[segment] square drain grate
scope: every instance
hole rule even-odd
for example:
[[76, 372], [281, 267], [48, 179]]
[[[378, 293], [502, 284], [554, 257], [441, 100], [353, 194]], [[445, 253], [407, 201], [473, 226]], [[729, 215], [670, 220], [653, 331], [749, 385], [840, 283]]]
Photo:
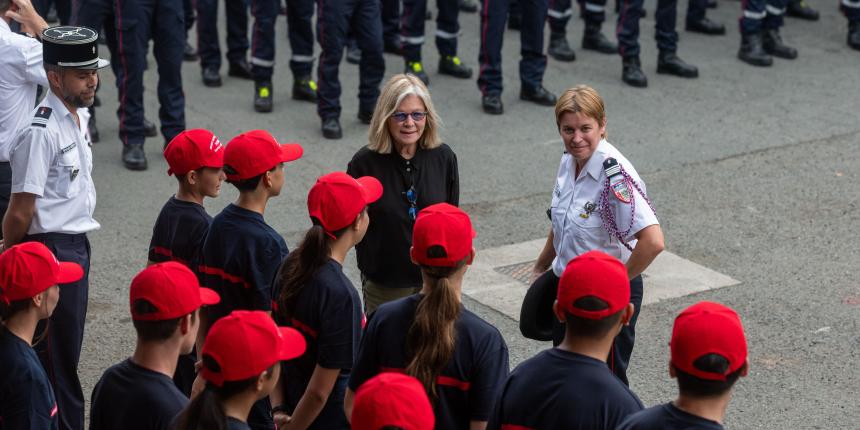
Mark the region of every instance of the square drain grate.
[[494, 271], [501, 274], [509, 276], [526, 285], [530, 285], [530, 278], [533, 266], [536, 260], [530, 261], [504, 266], [494, 268]]

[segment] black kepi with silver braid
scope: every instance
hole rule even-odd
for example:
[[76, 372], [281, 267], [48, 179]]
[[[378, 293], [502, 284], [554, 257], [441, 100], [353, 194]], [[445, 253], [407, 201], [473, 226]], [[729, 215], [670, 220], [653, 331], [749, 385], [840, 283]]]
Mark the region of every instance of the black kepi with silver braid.
[[99, 58], [97, 45], [98, 33], [94, 30], [86, 27], [68, 26], [57, 26], [43, 30], [41, 37], [43, 44], [43, 62], [47, 64], [76, 69], [101, 69], [111, 64], [106, 60]]

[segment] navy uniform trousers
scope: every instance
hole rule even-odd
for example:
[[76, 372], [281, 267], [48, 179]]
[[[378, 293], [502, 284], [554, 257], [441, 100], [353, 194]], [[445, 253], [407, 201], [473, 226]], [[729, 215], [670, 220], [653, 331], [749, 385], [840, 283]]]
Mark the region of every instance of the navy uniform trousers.
[[[548, 15], [548, 21], [551, 32], [555, 34], [566, 34], [566, 27], [569, 20], [573, 13], [571, 0], [549, 0]], [[587, 24], [599, 26], [605, 21], [605, 12], [606, 0], [591, 0], [585, 1], [578, 1], [580, 9], [580, 15]]]
[[[7, 210], [11, 195], [11, 187], [12, 173], [10, 163], [0, 161], [0, 222], [1, 222]], [[4, 239], [3, 238], [2, 228], [0, 228], [0, 240]]]
[[860, 22], [860, 0], [841, 0], [840, 8], [843, 14], [847, 19], [851, 23]]
[[755, 34], [760, 32], [764, 29], [779, 29], [783, 24], [783, 18], [786, 10], [787, 0], [742, 0], [742, 9], [743, 13], [740, 19], [740, 30], [742, 35]]
[[321, 119], [339, 118], [341, 111], [340, 99], [341, 89], [339, 78], [339, 68], [347, 41], [347, 33], [351, 28], [362, 54], [359, 66], [359, 110], [370, 112], [374, 110], [379, 93], [379, 86], [385, 71], [385, 65], [383, 56], [382, 25], [379, 0], [318, 0], [317, 18], [317, 36], [321, 49], [318, 68], [318, 113]]
[[[638, 56], [640, 52], [639, 37], [639, 22], [643, 6], [644, 0], [622, 0], [620, 12], [618, 16], [616, 34], [618, 40], [619, 52], [622, 57]], [[677, 52], [678, 35], [676, 28], [677, 0], [658, 0], [655, 15], [656, 24], [655, 35], [658, 49], [662, 52]]]
[[[509, 0], [483, 0], [480, 21], [480, 34], [481, 42], [478, 60], [480, 67], [477, 83], [482, 95], [500, 95], [503, 89], [501, 51], [505, 26], [509, 9]], [[524, 0], [520, 1], [522, 11], [521, 48], [521, 58], [519, 64], [519, 70], [522, 87], [529, 89], [535, 89], [541, 86], [547, 60], [543, 52], [544, 40], [544, 30], [548, 5], [547, 0]]]
[[250, 0], [251, 15], [255, 18], [252, 29], [251, 52], [251, 63], [253, 79], [257, 82], [270, 82], [273, 72], [275, 57], [275, 24], [280, 9], [279, 0]]
[[[607, 362], [607, 364], [612, 371], [624, 384], [629, 385], [626, 371], [628, 369], [635, 341], [635, 329], [643, 299], [643, 281], [640, 275], [630, 281], [630, 301], [635, 307], [633, 315], [628, 325], [624, 326], [614, 340]], [[553, 317], [553, 346], [559, 345], [564, 338], [566, 326]], [[552, 291], [557, 291], [559, 279], [551, 269], [538, 278], [534, 283], [553, 283]], [[547, 312], [553, 312], [549, 308]]]
[[68, 25], [71, 17], [72, 0], [33, 0], [32, 3], [34, 8], [41, 17], [46, 17], [52, 3], [56, 10], [58, 19], [59, 19], [61, 25]]
[[184, 20], [186, 33], [193, 27], [196, 19], [196, 15], [194, 7], [194, 0], [183, 0]]
[[40, 322], [36, 329], [37, 336], [47, 330], [45, 339], [38, 343], [34, 347], [51, 382], [57, 403], [60, 430], [84, 430], [84, 397], [77, 371], [81, 352], [88, 301], [88, 280], [91, 252], [89, 242], [85, 234], [72, 234], [47, 233], [27, 236], [23, 241], [34, 241], [43, 243], [52, 251], [59, 261], [78, 263], [84, 270], [84, 278], [74, 283], [60, 285], [60, 296], [58, 304], [49, 320]]
[[[220, 69], [221, 63], [221, 53], [219, 45], [217, 20], [219, 0], [196, 0], [198, 52], [201, 67]], [[246, 0], [225, 0], [227, 29], [227, 58], [230, 63], [234, 63], [245, 60], [249, 45], [247, 33], [248, 29], [248, 5]]]
[[315, 5], [314, 0], [286, 0], [287, 16], [288, 38], [291, 50], [291, 55], [289, 66], [294, 78], [306, 79], [311, 76], [313, 64], [314, 39], [312, 21]]
[[[400, 40], [402, 44], [404, 59], [410, 62], [421, 61], [421, 48], [425, 39], [425, 20], [427, 8], [427, 0], [403, 0], [403, 5]], [[442, 57], [457, 55], [457, 39], [460, 29], [458, 21], [459, 9], [459, 0], [437, 0], [438, 13], [435, 40], [438, 51]]]

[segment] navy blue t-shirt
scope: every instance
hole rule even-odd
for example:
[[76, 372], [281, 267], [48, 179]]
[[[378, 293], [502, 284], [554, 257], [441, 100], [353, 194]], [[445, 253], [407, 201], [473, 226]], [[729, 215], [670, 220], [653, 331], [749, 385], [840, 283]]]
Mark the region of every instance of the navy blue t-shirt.
[[167, 430], [174, 419], [190, 401], [176, 386], [172, 379], [166, 375], [137, 365], [131, 359], [127, 359], [107, 369], [93, 389], [90, 419], [90, 430], [113, 429]]
[[212, 219], [200, 204], [180, 200], [172, 196], [164, 205], [155, 223], [149, 249], [148, 260], [157, 263], [169, 261], [176, 261], [187, 266], [196, 272], [202, 246]]
[[495, 430], [511, 426], [521, 429], [549, 430], [553, 429], [612, 430], [627, 416], [643, 409], [643, 405], [636, 395], [613, 374], [604, 361], [556, 348], [543, 351], [520, 364], [510, 375], [504, 386], [496, 404], [488, 429]]
[[227, 430], [251, 430], [247, 423], [244, 422], [232, 417], [227, 417]]
[[[363, 316], [361, 304], [357, 291], [343, 272], [341, 264], [331, 259], [320, 267], [296, 298], [292, 310], [287, 310], [291, 317], [284, 319], [281, 309], [276, 309], [275, 318], [279, 325], [293, 326], [304, 335], [307, 345], [306, 351], [301, 357], [282, 363], [286, 412], [291, 415], [306, 390], [316, 366], [328, 369], [341, 369], [340, 375], [324, 407], [309, 428], [323, 430], [350, 429], [349, 423], [343, 411], [343, 401], [347, 380], [360, 344]], [[275, 296], [276, 302], [281, 288], [277, 284]]]
[[636, 413], [628, 417], [617, 429], [620, 430], [723, 430], [723, 426], [720, 423], [697, 416], [684, 411], [676, 407], [671, 403], [661, 404]]
[[236, 310], [257, 310], [270, 311], [272, 300], [272, 282], [279, 266], [289, 252], [285, 240], [265, 222], [261, 214], [230, 203], [212, 222], [204, 243], [199, 271], [202, 286], [210, 288], [219, 293], [221, 300], [217, 305], [207, 307], [210, 324]]
[[[503, 338], [497, 329], [466, 309], [462, 308], [455, 326], [455, 347], [453, 356], [437, 378], [436, 387], [439, 398], [434, 407], [437, 429], [446, 430], [468, 429], [471, 421], [487, 421], [490, 417], [495, 400], [509, 371], [508, 350]], [[403, 372], [408, 363], [406, 344], [407, 335], [414, 319], [416, 309], [423, 295], [419, 294], [387, 303], [379, 307], [369, 320], [360, 347], [359, 354], [349, 381], [349, 388], [355, 392], [367, 380], [384, 371], [394, 371]]]
[[0, 386], [0, 429], [16, 430], [21, 429], [59, 429], [57, 406], [50, 382], [33, 348], [22, 339], [0, 326]]

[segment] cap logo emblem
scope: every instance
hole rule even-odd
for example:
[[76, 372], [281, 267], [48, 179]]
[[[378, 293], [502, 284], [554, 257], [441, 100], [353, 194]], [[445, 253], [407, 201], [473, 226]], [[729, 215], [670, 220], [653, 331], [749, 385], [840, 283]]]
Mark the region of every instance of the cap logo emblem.
[[85, 29], [78, 27], [71, 30], [64, 30], [56, 29], [52, 32], [51, 36], [59, 39], [65, 39], [74, 36], [88, 37], [88, 36], [80, 33], [80, 31]]
[[222, 149], [222, 145], [220, 141], [213, 135], [210, 141], [210, 145], [209, 146], [210, 150], [212, 150], [217, 153], [218, 151]]

